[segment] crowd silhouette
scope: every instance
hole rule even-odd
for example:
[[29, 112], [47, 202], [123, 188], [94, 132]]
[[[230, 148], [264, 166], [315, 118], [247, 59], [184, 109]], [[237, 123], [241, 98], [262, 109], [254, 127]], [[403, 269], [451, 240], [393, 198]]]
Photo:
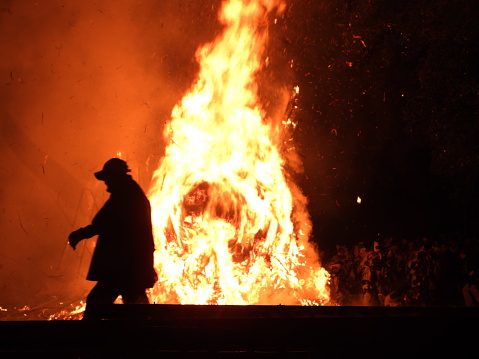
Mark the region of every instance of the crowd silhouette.
[[352, 246], [337, 245], [334, 253], [325, 258], [325, 266], [331, 275], [330, 289], [332, 303], [341, 306], [442, 306], [451, 307], [468, 306], [466, 307], [479, 306], [479, 248], [477, 238], [461, 239], [442, 238], [435, 240], [425, 237], [414, 239], [398, 239], [390, 237], [371, 243], [370, 248], [362, 241]]

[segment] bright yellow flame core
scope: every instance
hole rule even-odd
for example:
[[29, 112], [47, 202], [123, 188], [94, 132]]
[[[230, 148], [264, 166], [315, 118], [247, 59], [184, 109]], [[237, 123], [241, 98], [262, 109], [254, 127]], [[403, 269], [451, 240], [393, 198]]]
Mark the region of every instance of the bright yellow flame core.
[[255, 75], [261, 68], [261, 60], [267, 39], [267, 15], [273, 11], [281, 12], [284, 6], [281, 2], [270, 0], [247, 1], [229, 0], [222, 8], [220, 19], [225, 26], [222, 34], [212, 43], [206, 44], [197, 51], [197, 59], [200, 65], [199, 77], [191, 90], [174, 109], [164, 134], [167, 142], [164, 159], [155, 173], [149, 196], [152, 206], [152, 214], [156, 245], [155, 264], [160, 279], [150, 293], [152, 302], [175, 304], [217, 304], [228, 305], [260, 304], [319, 305], [327, 303], [329, 296], [327, 289], [328, 273], [320, 266], [317, 253], [308, 241], [311, 226], [306, 209], [306, 200], [297, 187], [286, 178], [283, 167], [284, 162], [278, 148], [282, 140], [281, 132], [271, 124], [275, 119], [268, 119], [259, 104]]

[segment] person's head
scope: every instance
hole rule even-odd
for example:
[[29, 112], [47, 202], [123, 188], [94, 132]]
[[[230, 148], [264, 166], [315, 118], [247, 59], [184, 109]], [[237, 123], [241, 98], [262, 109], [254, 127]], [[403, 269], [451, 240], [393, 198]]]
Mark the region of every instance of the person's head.
[[128, 167], [126, 162], [118, 158], [112, 158], [107, 161], [104, 165], [102, 170], [94, 173], [95, 177], [99, 180], [104, 181], [107, 186], [107, 190], [109, 190], [112, 183], [114, 183], [123, 178], [127, 175], [127, 173], [131, 171]]

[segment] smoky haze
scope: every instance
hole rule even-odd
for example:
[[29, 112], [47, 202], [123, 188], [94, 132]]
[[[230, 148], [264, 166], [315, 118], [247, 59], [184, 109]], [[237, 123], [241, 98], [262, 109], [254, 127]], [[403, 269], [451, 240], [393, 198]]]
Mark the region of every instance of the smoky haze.
[[95, 180], [93, 173], [100, 170], [105, 160], [119, 155], [129, 163], [133, 176], [146, 191], [164, 149], [162, 130], [172, 109], [190, 85], [197, 69], [193, 54], [200, 43], [210, 41], [218, 30], [216, 19], [219, 1], [120, 1], [78, 1], [0, 1], [0, 112], [1, 124], [0, 149], [1, 153], [0, 172], [0, 306], [35, 306], [53, 300], [83, 299], [91, 284], [85, 280], [94, 244], [93, 239], [87, 240], [74, 251], [67, 245], [67, 237], [72, 230], [90, 223], [92, 217], [107, 198], [104, 183]]

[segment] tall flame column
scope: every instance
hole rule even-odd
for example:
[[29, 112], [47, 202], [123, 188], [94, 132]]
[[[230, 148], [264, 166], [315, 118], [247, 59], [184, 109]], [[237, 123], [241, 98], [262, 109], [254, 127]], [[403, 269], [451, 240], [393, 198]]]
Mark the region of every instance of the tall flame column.
[[156, 248], [155, 259], [159, 280], [151, 292], [152, 301], [156, 303], [207, 304], [288, 304], [319, 305], [328, 301], [327, 283], [329, 275], [320, 265], [317, 253], [308, 241], [311, 228], [306, 208], [306, 200], [297, 187], [286, 176], [280, 146], [282, 135], [272, 124], [277, 122], [267, 116], [260, 103], [255, 77], [264, 64], [263, 58], [268, 38], [268, 19], [271, 14], [279, 14], [286, 8], [282, 1], [265, 0], [251, 1], [231, 0], [224, 3], [218, 17], [225, 28], [220, 36], [197, 50], [196, 56], [200, 66], [198, 77], [191, 89], [174, 109], [164, 133], [167, 144], [164, 157], [155, 173], [149, 195], [152, 205]]

